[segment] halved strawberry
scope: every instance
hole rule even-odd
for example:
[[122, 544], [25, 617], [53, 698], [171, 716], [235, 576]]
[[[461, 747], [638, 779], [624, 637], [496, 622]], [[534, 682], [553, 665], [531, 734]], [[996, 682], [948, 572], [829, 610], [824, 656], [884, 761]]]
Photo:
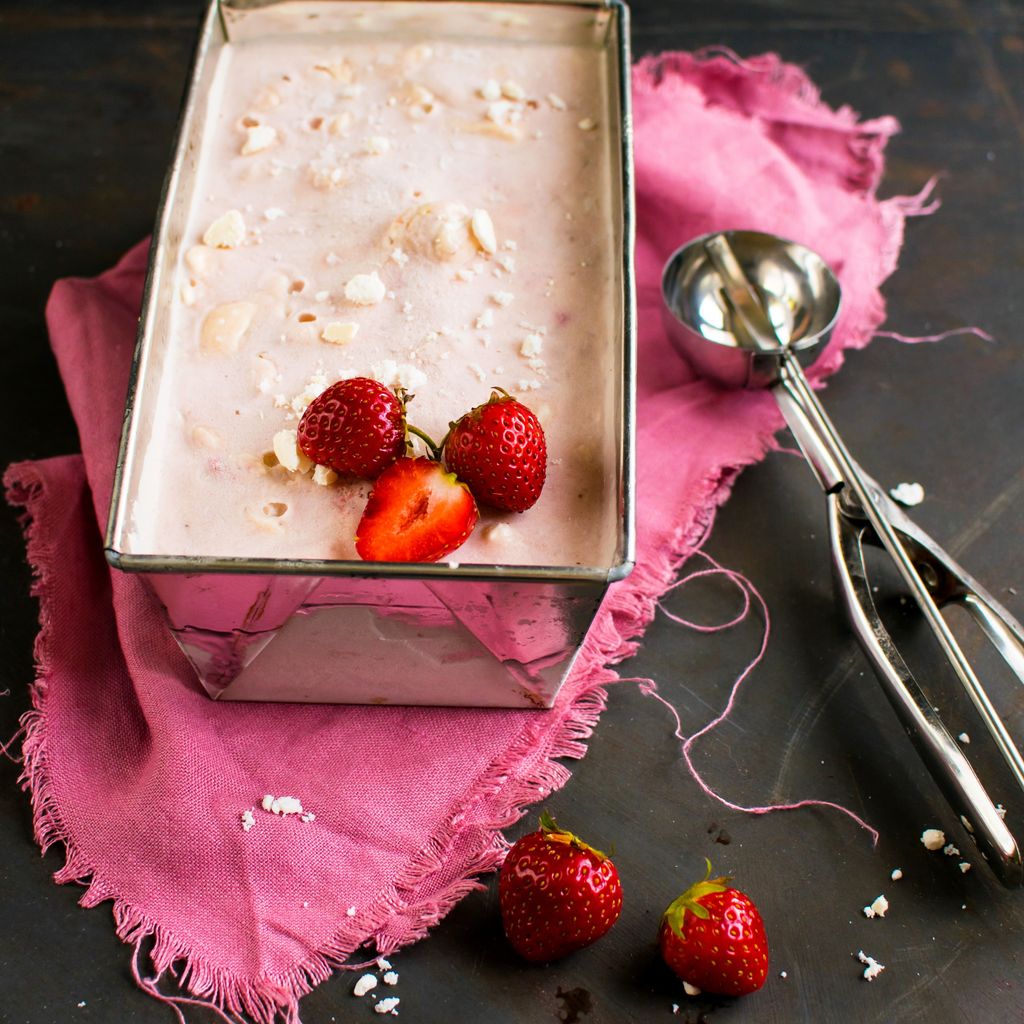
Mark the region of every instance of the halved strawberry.
[[376, 480], [357, 529], [356, 550], [362, 559], [372, 561], [421, 562], [437, 561], [458, 548], [470, 535], [478, 519], [477, 506], [468, 488], [437, 462], [425, 457], [402, 457], [385, 469]]
[[453, 423], [444, 443], [444, 458], [447, 466], [467, 483], [478, 501], [502, 510], [521, 512], [530, 508], [538, 500], [546, 478], [547, 452], [544, 431], [537, 417], [530, 409], [501, 389], [495, 388], [487, 402], [475, 408]]
[[376, 380], [358, 377], [337, 381], [320, 394], [307, 408], [298, 425], [297, 440], [299, 449], [316, 464], [328, 466], [339, 473], [374, 479], [405, 450], [405, 411], [403, 399]]

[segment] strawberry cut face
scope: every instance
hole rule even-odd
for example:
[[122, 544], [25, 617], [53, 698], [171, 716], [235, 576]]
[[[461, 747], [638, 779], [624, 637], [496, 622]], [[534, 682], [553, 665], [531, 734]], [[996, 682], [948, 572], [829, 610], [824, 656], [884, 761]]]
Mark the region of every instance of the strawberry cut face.
[[411, 562], [435, 562], [453, 552], [470, 536], [478, 518], [476, 503], [467, 487], [438, 463], [427, 458], [402, 457], [385, 469], [377, 479], [357, 528], [356, 551], [366, 561]]

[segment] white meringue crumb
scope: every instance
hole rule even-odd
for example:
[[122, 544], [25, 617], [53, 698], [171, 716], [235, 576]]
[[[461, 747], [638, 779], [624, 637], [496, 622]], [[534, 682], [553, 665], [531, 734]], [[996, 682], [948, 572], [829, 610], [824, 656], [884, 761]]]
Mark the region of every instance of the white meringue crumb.
[[474, 209], [470, 221], [470, 227], [473, 235], [482, 250], [490, 254], [494, 253], [497, 248], [496, 234], [492, 219], [487, 211], [483, 209]]
[[687, 995], [692, 997], [700, 995], [702, 990], [696, 986], [695, 986], [684, 980], [683, 983], [684, 990]]
[[492, 327], [494, 323], [494, 319], [493, 310], [489, 308], [483, 311], [476, 319], [474, 325], [477, 330], [483, 330]]
[[513, 301], [514, 297], [512, 293], [503, 291], [499, 291], [494, 293], [490, 296], [491, 300], [497, 305], [503, 307], [507, 307]]
[[1001, 804], [996, 804], [995, 809], [997, 814], [1001, 819], [1005, 819], [1006, 813], [1005, 807]]
[[385, 155], [389, 150], [391, 145], [390, 141], [386, 136], [371, 136], [364, 140], [363, 147], [364, 153], [368, 155]]
[[385, 359], [371, 367], [372, 377], [389, 387], [400, 387], [412, 393], [427, 382], [427, 375], [411, 364], [407, 363], [399, 364], [395, 360]]
[[958, 740], [962, 743], [966, 744], [970, 744], [970, 738], [968, 733], [963, 732], [958, 736]]
[[889, 493], [895, 501], [902, 505], [909, 507], [917, 506], [924, 500], [925, 494], [923, 486], [917, 482], [913, 483], [903, 482], [890, 489]]
[[921, 843], [930, 851], [936, 851], [942, 849], [946, 842], [946, 838], [944, 832], [938, 829], [930, 828], [922, 832], [920, 839]]
[[314, 483], [320, 486], [329, 486], [335, 483], [338, 479], [338, 475], [332, 468], [318, 464], [314, 469], [312, 477]]
[[885, 966], [877, 961], [873, 957], [866, 955], [862, 950], [857, 953], [857, 959], [866, 966], [863, 974], [863, 978], [868, 981], [872, 981], [881, 973], [885, 970]]
[[344, 290], [345, 297], [348, 301], [358, 305], [375, 305], [384, 299], [386, 292], [386, 287], [376, 271], [368, 274], [357, 274], [346, 283]]
[[391, 962], [381, 955], [375, 961], [376, 965], [379, 970], [390, 970], [392, 966]]
[[378, 1014], [385, 1014], [389, 1013], [393, 1015], [398, 1015], [397, 1008], [400, 1002], [399, 997], [387, 997], [379, 1000], [374, 1006], [374, 1012]]
[[246, 128], [246, 139], [240, 151], [242, 155], [250, 155], [267, 149], [277, 141], [277, 132], [273, 127], [265, 125], [258, 125]]
[[399, 977], [396, 971], [388, 971], [383, 974], [382, 979], [384, 983], [390, 986], [397, 984]]
[[353, 995], [357, 997], [362, 997], [377, 986], [377, 978], [372, 974], [368, 973], [363, 975], [357, 980], [353, 989]]
[[255, 826], [255, 818], [251, 809], [247, 809], [241, 813], [240, 820], [243, 831], [247, 833]]
[[409, 260], [409, 256], [400, 248], [394, 248], [389, 256], [390, 260], [400, 266], [404, 266]]
[[864, 916], [868, 918], [884, 917], [889, 908], [889, 903], [884, 895], [879, 895], [871, 904], [863, 908]]
[[500, 99], [502, 95], [502, 90], [500, 84], [494, 79], [487, 79], [484, 83], [477, 91], [480, 97], [489, 102], [493, 102]]
[[278, 815], [302, 814], [303, 810], [301, 802], [296, 798], [288, 796], [275, 797], [271, 794], [267, 794], [262, 799], [261, 804], [262, 810]]
[[510, 129], [522, 119], [522, 106], [518, 103], [502, 99], [489, 104], [485, 115], [487, 119], [500, 127]]
[[893, 881], [897, 881], [903, 878], [903, 871], [899, 868], [897, 868], [892, 871], [890, 876]]
[[779, 977], [783, 979], [787, 979], [788, 975], [787, 971], [783, 970], [779, 972]]
[[231, 209], [212, 222], [207, 229], [202, 238], [203, 244], [212, 248], [223, 248], [228, 249], [235, 248], [243, 242], [245, 237], [245, 223], [241, 212], [236, 209]]
[[357, 911], [355, 906], [350, 906], [346, 911], [346, 916], [350, 918], [354, 917]]
[[971, 870], [971, 863], [963, 861], [958, 864], [961, 873], [965, 874]]
[[296, 431], [291, 429], [284, 429], [275, 433], [272, 443], [273, 450], [281, 466], [289, 472], [294, 473], [304, 473], [310, 470], [313, 464], [309, 458], [298, 449]]
[[530, 333], [522, 341], [520, 347], [520, 353], [523, 357], [532, 359], [539, 356], [543, 348], [543, 339], [539, 333]]
[[952, 857], [956, 856], [960, 856], [960, 850], [952, 843], [948, 843], [943, 849], [944, 855]]
[[359, 324], [352, 322], [329, 322], [321, 333], [321, 339], [331, 344], [342, 345], [347, 344], [354, 340], [359, 329]]

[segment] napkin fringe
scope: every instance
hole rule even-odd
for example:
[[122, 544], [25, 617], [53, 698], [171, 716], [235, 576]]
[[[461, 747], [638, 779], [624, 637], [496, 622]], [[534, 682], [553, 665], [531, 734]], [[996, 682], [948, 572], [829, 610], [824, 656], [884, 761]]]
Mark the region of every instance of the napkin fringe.
[[[342, 923], [330, 941], [290, 971], [276, 977], [240, 978], [212, 965], [188, 943], [161, 926], [110, 888], [81, 854], [62, 816], [53, 788], [48, 755], [45, 709], [48, 686], [53, 552], [37, 528], [37, 511], [46, 494], [43, 479], [32, 463], [11, 465], [3, 477], [7, 503], [18, 509], [32, 575], [31, 594], [39, 600], [39, 629], [34, 646], [35, 678], [30, 687], [31, 708], [20, 719], [23, 768], [18, 784], [30, 794], [35, 838], [44, 854], [58, 842], [64, 846], [65, 862], [52, 876], [57, 884], [75, 883], [86, 887], [78, 902], [87, 909], [111, 899], [116, 935], [133, 949], [133, 975], [141, 989], [168, 1006], [183, 1024], [182, 1006], [201, 1005], [232, 1024], [246, 1016], [259, 1024], [271, 1024], [280, 1017], [287, 1024], [300, 1024], [298, 1001], [337, 969], [364, 967], [350, 962], [355, 951], [372, 943], [382, 955], [421, 938], [467, 894], [484, 886], [477, 876], [500, 867], [509, 845], [500, 832], [523, 816], [526, 807], [565, 785], [571, 774], [558, 758], [581, 758], [606, 703], [605, 685], [617, 677], [605, 664], [625, 659], [637, 646], [621, 630], [637, 635], [642, 627], [636, 612], [643, 606], [645, 618], [652, 617], [655, 598], [612, 601], [590, 635], [575, 686], [550, 713], [533, 717], [531, 725], [476, 781], [466, 801], [369, 909]], [[180, 991], [195, 997], [164, 994], [157, 985], [169, 977]], [[144, 955], [151, 963], [155, 974], [146, 978], [138, 967]], [[428, 882], [441, 883], [428, 899], [418, 895]]]
[[[109, 888], [79, 852], [63, 820], [53, 794], [47, 754], [44, 708], [47, 691], [51, 552], [36, 530], [36, 508], [44, 496], [43, 481], [30, 463], [10, 467], [4, 477], [8, 503], [24, 510], [20, 517], [33, 576], [32, 592], [39, 600], [40, 631], [35, 644], [36, 678], [31, 688], [32, 708], [22, 716], [24, 769], [19, 781], [31, 794], [35, 835], [44, 853], [58, 841], [64, 845], [66, 862], [53, 876], [57, 884], [76, 883], [87, 887], [78, 902], [87, 909], [111, 899], [116, 935], [133, 949], [133, 976], [141, 989], [173, 1010], [180, 1024], [187, 1024], [181, 1007], [200, 1004], [231, 1024], [249, 1019], [260, 1024], [300, 1024], [299, 1000], [338, 969], [364, 969], [368, 964], [351, 962], [356, 951], [372, 944], [382, 956], [422, 938], [468, 893], [485, 887], [478, 877], [499, 868], [510, 845], [501, 832], [524, 816], [526, 808], [561, 788], [572, 775], [559, 758], [581, 759], [607, 701], [607, 686], [620, 678], [611, 667], [636, 653], [644, 628], [655, 616], [658, 601], [682, 566], [709, 534], [718, 508], [727, 498], [740, 471], [777, 445], [771, 431], [763, 433], [742, 464], [718, 466], [703, 479], [694, 496], [691, 517], [676, 528], [670, 548], [635, 568], [628, 587], [612, 587], [581, 652], [578, 668], [552, 711], [531, 717], [529, 726], [476, 781], [459, 808], [369, 908], [342, 922], [331, 939], [291, 970], [273, 977], [240, 978], [221, 969]], [[147, 978], [137, 966], [145, 955], [155, 971]], [[158, 986], [169, 979], [183, 995], [163, 993]], [[429, 883], [432, 891], [427, 899], [418, 895]]]
[[[9, 466], [3, 478], [6, 500], [10, 506], [21, 509], [18, 519], [26, 544], [27, 559], [32, 574], [30, 595], [39, 601], [39, 629], [33, 645], [35, 678], [30, 687], [31, 706], [20, 718], [22, 772], [18, 780], [19, 786], [30, 795], [35, 836], [43, 856], [56, 842], [64, 842], [69, 851], [63, 871], [67, 871], [72, 862], [78, 860], [77, 854], [67, 843], [67, 832], [51, 785], [45, 731], [44, 706], [50, 669], [47, 656], [51, 629], [49, 593], [51, 584], [46, 567], [51, 564], [53, 555], [37, 528], [35, 507], [43, 495], [44, 485], [38, 473], [29, 462]], [[71, 869], [69, 880], [82, 880], [82, 865], [77, 864]]]

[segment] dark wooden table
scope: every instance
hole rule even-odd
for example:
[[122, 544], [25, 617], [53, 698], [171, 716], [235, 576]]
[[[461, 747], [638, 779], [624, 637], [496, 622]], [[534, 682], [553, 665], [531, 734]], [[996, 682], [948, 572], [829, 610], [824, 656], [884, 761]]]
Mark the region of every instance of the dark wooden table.
[[[702, 795], [684, 771], [665, 710], [626, 683], [615, 688], [588, 755], [547, 807], [602, 847], [614, 844], [627, 891], [622, 919], [605, 941], [567, 960], [542, 969], [518, 963], [501, 938], [494, 886], [467, 898], [426, 940], [396, 956], [403, 1019], [415, 1022], [618, 1022], [680, 1019], [691, 1022], [1024, 1022], [1024, 892], [1006, 892], [980, 867], [963, 876], [951, 859], [923, 851], [920, 830], [938, 824], [967, 852], [971, 848], [898, 725], [832, 603], [821, 495], [799, 460], [779, 455], [743, 475], [717, 523], [709, 551], [756, 582], [773, 612], [772, 645], [729, 722], [698, 746], [697, 761], [711, 783], [740, 803], [819, 796], [852, 806], [882, 831], [878, 848], [838, 814], [812, 810], [756, 818], [727, 812]], [[900, 269], [886, 286], [890, 328], [916, 334], [976, 323], [996, 337], [995, 345], [967, 335], [930, 347], [879, 340], [849, 361], [825, 397], [851, 448], [881, 481], [920, 480], [928, 495], [914, 516], [1024, 618], [1024, 361], [1019, 327], [1024, 228], [1024, 7], [1010, 0], [743, 0], [639, 0], [633, 5], [635, 53], [724, 43], [744, 55], [771, 49], [806, 67], [832, 104], [850, 104], [866, 116], [896, 114], [906, 132], [891, 143], [883, 194], [912, 193], [941, 171], [942, 210], [909, 224]], [[3, 355], [0, 462], [72, 452], [78, 444], [47, 343], [41, 309], [55, 277], [97, 274], [150, 229], [198, 15], [196, 0], [4, 3], [0, 7], [0, 293]], [[80, 910], [75, 889], [50, 883], [61, 854], [39, 858], [16, 766], [0, 761], [0, 1022], [170, 1022], [170, 1013], [134, 988], [127, 949], [114, 936], [109, 909]], [[771, 932], [774, 967], [764, 991], [745, 1000], [688, 999], [657, 958], [653, 941], [660, 911], [699, 869], [708, 854], [758, 898]], [[655, 677], [694, 729], [722, 705], [735, 672], [757, 647], [757, 622], [717, 637], [697, 636], [658, 618], [628, 672]], [[27, 704], [36, 611], [15, 516], [0, 512], [0, 692], [0, 737], [10, 736]], [[303, 1019], [311, 1023], [376, 1019], [341, 975], [303, 1001]], [[713, 618], [729, 607], [730, 595], [711, 586], [677, 601], [692, 616]], [[1024, 736], [1024, 699], [1005, 686], [999, 696], [1016, 736]], [[869, 985], [853, 955], [862, 947], [888, 967]], [[883, 891], [892, 903], [887, 919], [867, 921], [860, 909]], [[958, 713], [951, 720], [981, 742], [982, 727]], [[533, 812], [513, 832], [532, 828]], [[190, 1010], [190, 1022], [213, 1018]]]

